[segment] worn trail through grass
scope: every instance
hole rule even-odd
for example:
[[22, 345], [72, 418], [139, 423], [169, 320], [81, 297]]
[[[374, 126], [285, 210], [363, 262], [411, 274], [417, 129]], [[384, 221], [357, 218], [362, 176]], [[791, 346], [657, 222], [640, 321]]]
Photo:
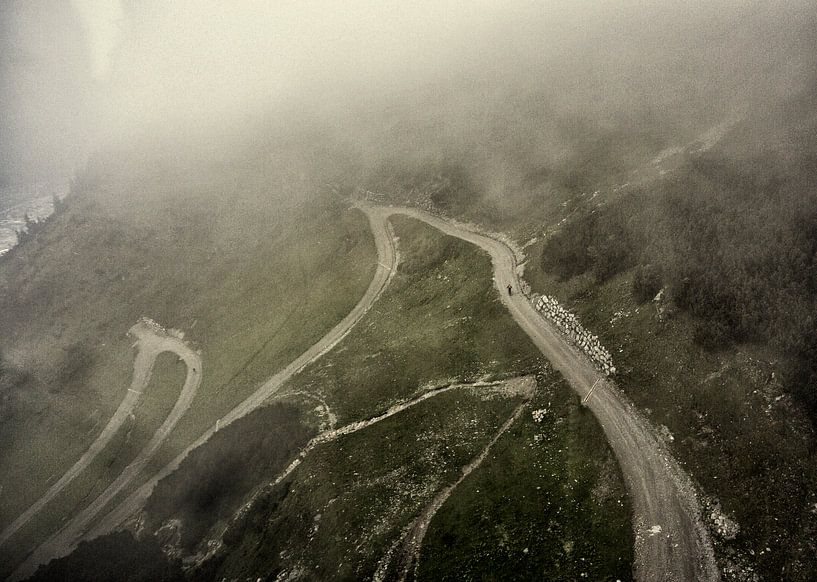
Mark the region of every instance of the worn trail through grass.
[[434, 516], [460, 484], [476, 469], [482, 464], [492, 448], [499, 439], [518, 419], [527, 406], [533, 394], [531, 389], [525, 396], [525, 400], [515, 408], [512, 414], [494, 435], [486, 446], [469, 464], [462, 468], [461, 473], [457, 480], [439, 492], [432, 501], [410, 525], [404, 534], [381, 560], [373, 579], [377, 582], [394, 579], [403, 582], [408, 579], [416, 580], [418, 576], [420, 556], [423, 540]]
[[[483, 395], [488, 393], [506, 397], [522, 397], [525, 405], [532, 398], [537, 381], [532, 377], [520, 377], [501, 381], [452, 384], [431, 389], [415, 398], [392, 405], [384, 413], [368, 419], [354, 422], [336, 429], [329, 429], [312, 438], [299, 453], [297, 457], [267, 487], [275, 487], [291, 475], [313, 450], [322, 445], [370, 427], [405, 411], [430, 399], [454, 390], [468, 390], [481, 391]], [[481, 456], [479, 462], [473, 463], [463, 469], [463, 475], [445, 495], [446, 499], [459, 482], [469, 473], [478, 466], [484, 456]], [[250, 509], [257, 495], [245, 503], [236, 515], [237, 518]], [[490, 445], [488, 449], [512, 423], [505, 424]], [[514, 421], [521, 411], [521, 405], [513, 414]], [[218, 544], [212, 544], [210, 555], [218, 548]], [[444, 499], [438, 504], [441, 506]]]
[[[431, 398], [456, 389], [490, 389], [504, 388], [510, 381], [498, 381], [496, 382], [481, 382], [466, 384], [454, 384], [431, 390], [412, 400], [394, 405], [381, 415], [365, 420], [351, 423], [340, 428], [326, 431], [313, 438], [302, 450], [297, 459], [292, 462], [283, 473], [278, 476], [272, 484], [277, 485], [287, 477], [303, 460], [313, 449], [320, 445], [366, 428], [391, 417]], [[529, 400], [531, 391], [523, 386], [518, 392]], [[512, 388], [504, 391], [510, 393], [516, 389]]]

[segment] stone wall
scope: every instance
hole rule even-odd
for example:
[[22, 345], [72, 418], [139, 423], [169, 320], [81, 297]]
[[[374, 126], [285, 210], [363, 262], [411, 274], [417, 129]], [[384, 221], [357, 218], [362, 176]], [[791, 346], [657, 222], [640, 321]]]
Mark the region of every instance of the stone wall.
[[533, 304], [538, 312], [546, 319], [553, 323], [577, 348], [584, 352], [597, 368], [607, 376], [615, 374], [616, 370], [613, 364], [611, 355], [600, 343], [597, 336], [590, 333], [582, 327], [575, 315], [560, 305], [555, 298], [545, 295], [539, 296], [535, 294], [532, 298]]

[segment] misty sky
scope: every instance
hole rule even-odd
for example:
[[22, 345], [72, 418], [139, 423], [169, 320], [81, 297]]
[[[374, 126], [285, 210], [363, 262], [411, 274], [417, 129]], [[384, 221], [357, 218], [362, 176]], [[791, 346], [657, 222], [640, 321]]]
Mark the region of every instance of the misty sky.
[[286, 116], [299, 109], [337, 117], [365, 103], [396, 103], [411, 110], [411, 98], [428, 87], [435, 87], [454, 115], [474, 102], [501, 107], [506, 94], [529, 92], [542, 94], [543, 105], [596, 115], [627, 109], [690, 110], [706, 106], [727, 110], [738, 101], [779, 95], [803, 83], [813, 64], [801, 45], [813, 28], [815, 8], [807, 1], [722, 0], [711, 2], [548, 0], [508, 2], [438, 0], [406, 3], [390, 0], [173, 0], [9, 0], [0, 4], [0, 96], [3, 106], [0, 116], [0, 178], [69, 172], [101, 144], [192, 126], [225, 126], [260, 114]]
[[80, 18], [85, 32], [87, 45], [93, 76], [98, 80], [105, 80], [109, 72], [111, 55], [119, 39], [120, 33], [120, 27], [124, 25], [122, 5], [120, 0], [72, 0], [72, 3]]

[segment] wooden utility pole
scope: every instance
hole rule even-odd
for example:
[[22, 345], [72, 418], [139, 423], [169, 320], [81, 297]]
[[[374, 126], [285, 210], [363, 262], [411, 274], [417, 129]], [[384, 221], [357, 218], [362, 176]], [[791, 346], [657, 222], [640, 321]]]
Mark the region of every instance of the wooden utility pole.
[[581, 403], [582, 405], [586, 405], [590, 398], [593, 392], [600, 381], [600, 379], [597, 379], [594, 383], [590, 390], [585, 396], [582, 400]]

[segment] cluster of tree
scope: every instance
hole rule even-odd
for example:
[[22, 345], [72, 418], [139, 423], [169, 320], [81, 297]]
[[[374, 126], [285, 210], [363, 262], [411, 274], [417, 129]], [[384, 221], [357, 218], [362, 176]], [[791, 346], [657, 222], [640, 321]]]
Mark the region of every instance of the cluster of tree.
[[[19, 245], [32, 238], [44, 227], [48, 219], [40, 219], [32, 218], [27, 212], [24, 217], [24, 227], [16, 233], [17, 243]], [[53, 212], [52, 216], [59, 214], [66, 208], [66, 201], [56, 195], [52, 195]]]
[[301, 412], [292, 405], [274, 404], [259, 409], [214, 434], [205, 446], [197, 448], [183, 461], [178, 470], [159, 482], [146, 505], [146, 524], [149, 531], [156, 531], [166, 519], [176, 518], [182, 520], [181, 543], [185, 550], [192, 550], [212, 526], [220, 520], [229, 518], [235, 513], [251, 491], [260, 483], [269, 482], [291, 462], [297, 452], [314, 434], [314, 430], [302, 422]]
[[62, 582], [68, 580], [80, 582], [107, 582], [113, 580], [125, 582], [183, 582], [185, 577], [180, 564], [169, 559], [162, 551], [157, 541], [151, 538], [137, 541], [130, 532], [122, 531], [97, 538], [89, 542], [81, 542], [75, 551], [68, 556], [52, 561], [48, 565], [40, 567], [30, 581], [35, 582]]
[[17, 244], [21, 244], [35, 236], [37, 232], [41, 229], [45, 222], [45, 220], [32, 219], [29, 214], [25, 214], [24, 221], [24, 226], [21, 230], [17, 231]]
[[564, 279], [589, 272], [598, 282], [634, 266], [633, 297], [640, 302], [650, 300], [662, 287], [679, 308], [697, 317], [696, 341], [708, 349], [717, 349], [735, 342], [765, 342], [779, 350], [789, 360], [785, 370], [790, 388], [800, 397], [817, 420], [817, 196], [816, 147], [802, 140], [795, 151], [784, 157], [772, 150], [753, 151], [751, 156], [727, 156], [724, 152], [700, 154], [649, 191], [635, 191], [605, 206], [583, 211], [547, 242], [541, 255], [543, 269]]
[[564, 280], [590, 271], [598, 282], [605, 281], [617, 273], [632, 266], [637, 258], [636, 231], [630, 228], [623, 206], [608, 207], [602, 214], [596, 211], [580, 212], [578, 218], [566, 224], [565, 228], [549, 238], [542, 252], [542, 263], [545, 270], [555, 274]]
[[660, 268], [652, 264], [644, 265], [639, 264], [636, 268], [633, 275], [632, 292], [634, 299], [640, 304], [644, 303], [656, 297], [662, 288], [662, 278]]

